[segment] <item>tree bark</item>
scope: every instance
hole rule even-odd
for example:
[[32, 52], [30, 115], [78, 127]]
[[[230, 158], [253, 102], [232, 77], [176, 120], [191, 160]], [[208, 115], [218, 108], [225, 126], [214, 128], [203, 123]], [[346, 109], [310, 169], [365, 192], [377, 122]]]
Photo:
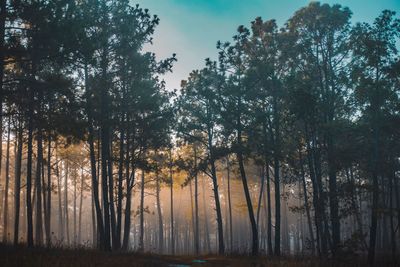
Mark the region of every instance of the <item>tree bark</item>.
[[36, 225], [35, 234], [36, 244], [40, 246], [43, 244], [43, 230], [42, 225], [43, 227], [42, 200], [42, 175], [41, 170], [42, 172], [43, 156], [43, 145], [42, 130], [40, 124], [39, 124], [37, 136], [37, 159], [36, 176], [35, 180], [36, 186]]
[[65, 229], [65, 233], [67, 245], [68, 247], [70, 243], [69, 224], [69, 220], [68, 203], [68, 185], [69, 171], [69, 167], [68, 160], [66, 160], [65, 163], [65, 168], [64, 187], [64, 211]]
[[309, 203], [308, 196], [306, 181], [305, 177], [305, 173], [301, 151], [299, 149], [299, 156], [301, 173], [302, 185], [303, 192], [304, 198], [304, 203], [306, 212], [308, 229], [310, 237], [311, 245], [312, 255], [315, 255], [315, 242], [313, 230], [312, 225]]
[[163, 222], [161, 206], [160, 193], [161, 190], [160, 185], [160, 180], [161, 178], [159, 176], [158, 169], [156, 172], [156, 199], [157, 205], [158, 225], [158, 245], [159, 253], [162, 254], [163, 254], [164, 250], [164, 239], [163, 230], [164, 232], [163, 226]]
[[216, 168], [215, 164], [214, 147], [212, 141], [212, 131], [210, 127], [208, 127], [208, 139], [209, 157], [209, 161], [211, 168], [211, 176], [213, 183], [213, 190], [215, 202], [216, 217], [217, 221], [218, 243], [218, 254], [223, 255], [225, 252], [224, 240], [223, 235], [223, 225], [221, 208], [219, 194], [219, 189]]
[[18, 145], [15, 161], [15, 168], [14, 201], [14, 208], [15, 206], [14, 213], [14, 245], [17, 245], [19, 241], [19, 237], [20, 207], [20, 201], [21, 179], [21, 173], [23, 146], [23, 132], [21, 118], [20, 119], [18, 128], [17, 139], [17, 147]]
[[124, 157], [124, 142], [125, 138], [124, 119], [124, 114], [122, 114], [121, 125], [120, 133], [119, 156], [118, 177], [118, 183], [117, 204], [117, 216], [116, 237], [116, 244], [117, 248], [121, 248], [121, 241], [122, 219], [122, 210], [123, 188], [123, 179]]
[[170, 180], [170, 217], [171, 215], [170, 222], [171, 232], [170, 236], [171, 246], [171, 254], [174, 255], [175, 253], [175, 244], [174, 225], [174, 216], [173, 193], [173, 180], [172, 163], [173, 165], [172, 158], [172, 152], [170, 148], [169, 152], [170, 164], [169, 168]]
[[47, 209], [45, 220], [45, 224], [46, 240], [47, 246], [50, 247], [51, 245], [51, 196], [52, 191], [51, 172], [51, 133], [50, 130], [48, 134], [47, 163], [47, 188], [46, 186], [47, 194], [47, 201], [46, 205]]
[[3, 221], [4, 225], [3, 226], [3, 242], [8, 244], [9, 238], [8, 225], [9, 217], [8, 213], [9, 209], [8, 205], [9, 185], [10, 176], [9, 178], [10, 160], [10, 143], [11, 123], [11, 117], [10, 115], [8, 121], [7, 142], [6, 147], [6, 151], [5, 182], [4, 199], [4, 203], [3, 210], [4, 208]]
[[268, 255], [271, 256], [273, 255], [272, 236], [272, 220], [271, 197], [271, 191], [270, 180], [271, 180], [270, 176], [269, 163], [267, 159], [266, 162], [266, 168], [267, 188], [267, 208], [268, 212], [267, 217], [267, 239]]
[[30, 97], [29, 96], [28, 125], [28, 137], [27, 144], [28, 142], [27, 161], [27, 173], [26, 184], [27, 182], [26, 191], [26, 195], [27, 217], [27, 241], [28, 247], [33, 247], [33, 228], [32, 195], [32, 165], [33, 143], [33, 117], [34, 113], [33, 109], [34, 93], [31, 87], [29, 91]]
[[232, 254], [233, 250], [233, 228], [232, 211], [231, 192], [231, 184], [230, 169], [230, 165], [229, 156], [226, 157], [227, 167], [227, 171], [228, 189], [228, 200], [229, 218], [229, 224], [230, 242], [230, 251]]
[[58, 219], [59, 223], [58, 228], [59, 234], [59, 238], [61, 242], [64, 242], [64, 237], [65, 239], [64, 232], [64, 221], [63, 217], [62, 198], [62, 193], [61, 178], [59, 165], [59, 161], [57, 153], [57, 142], [56, 145], [56, 174], [57, 178], [58, 196], [58, 211], [59, 217]]
[[84, 181], [83, 168], [81, 168], [81, 179], [80, 196], [79, 212], [78, 229], [78, 245], [82, 244], [81, 243], [82, 226], [82, 222], [83, 204], [83, 199], [84, 185]]
[[145, 174], [144, 170], [142, 170], [141, 181], [140, 207], [140, 227], [139, 246], [139, 250], [140, 252], [144, 252], [144, 197], [145, 179]]
[[90, 93], [91, 91], [89, 86], [88, 67], [86, 64], [84, 70], [85, 75], [86, 103], [86, 111], [88, 119], [88, 140], [90, 152], [91, 179], [92, 185], [92, 191], [94, 204], [96, 213], [97, 231], [99, 234], [99, 243], [101, 249], [106, 250], [105, 231], [103, 220], [102, 210], [100, 206], [99, 191], [99, 177], [98, 173], [96, 169], [96, 159], [94, 141], [95, 135], [93, 127], [93, 120], [91, 98]]
[[195, 214], [195, 228], [194, 230], [195, 252], [197, 256], [200, 252], [200, 248], [199, 229], [199, 216], [198, 197], [198, 180], [197, 161], [197, 148], [195, 143], [194, 148], [194, 166], [195, 170], [194, 179], [194, 194]]

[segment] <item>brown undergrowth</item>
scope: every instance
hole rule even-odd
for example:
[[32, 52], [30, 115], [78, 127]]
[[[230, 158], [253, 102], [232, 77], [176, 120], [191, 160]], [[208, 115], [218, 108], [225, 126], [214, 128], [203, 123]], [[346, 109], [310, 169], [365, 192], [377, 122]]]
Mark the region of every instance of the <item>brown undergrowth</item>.
[[[158, 266], [175, 267], [199, 266], [204, 267], [224, 266], [239, 267], [315, 267], [323, 266], [332, 267], [350, 267], [367, 266], [365, 259], [356, 257], [342, 257], [336, 260], [327, 259], [323, 260], [307, 257], [287, 257], [273, 258], [264, 256], [256, 257], [243, 256], [239, 255], [221, 256], [206, 255], [198, 257], [190, 256], [171, 256], [151, 254], [145, 254], [114, 252], [105, 252], [81, 248], [82, 249], [39, 248], [29, 249], [25, 247], [16, 247], [4, 245], [0, 245], [0, 266], [9, 267], [90, 267], [109, 267], [113, 266], [134, 267], [154, 267]], [[396, 261], [391, 260], [387, 257], [380, 257], [375, 266], [400, 266]]]

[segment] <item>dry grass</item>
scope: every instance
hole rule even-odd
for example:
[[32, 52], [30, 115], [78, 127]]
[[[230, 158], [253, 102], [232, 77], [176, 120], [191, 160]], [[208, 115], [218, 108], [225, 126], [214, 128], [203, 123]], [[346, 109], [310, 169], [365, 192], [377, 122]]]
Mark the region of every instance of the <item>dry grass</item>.
[[[315, 267], [319, 266], [336, 267], [347, 267], [367, 266], [364, 259], [349, 257], [334, 261], [330, 260], [325, 260], [321, 261], [313, 258], [286, 258], [288, 257], [277, 258], [237, 256], [204, 256], [200, 257], [180, 256], [167, 256], [148, 254], [122, 253], [107, 253], [95, 250], [81, 249], [29, 249], [22, 247], [16, 248], [9, 246], [0, 245], [0, 266], [21, 267], [45, 267], [49, 266], [54, 267], [105, 267], [116, 266], [149, 267], [158, 266], [181, 267], [191, 266], [212, 267], [216, 266], [249, 267]], [[384, 256], [375, 266], [400, 266], [400, 264], [392, 261], [383, 261]]]

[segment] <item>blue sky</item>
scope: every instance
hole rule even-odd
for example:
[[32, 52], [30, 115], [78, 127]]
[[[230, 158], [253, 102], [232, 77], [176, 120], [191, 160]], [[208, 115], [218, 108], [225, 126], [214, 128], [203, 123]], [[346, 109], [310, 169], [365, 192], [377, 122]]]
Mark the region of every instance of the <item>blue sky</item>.
[[[249, 26], [251, 21], [260, 16], [264, 19], [276, 19], [280, 27], [297, 10], [311, 2], [304, 0], [130, 0], [134, 4], [138, 3], [141, 7], [149, 9], [151, 14], [157, 14], [160, 18], [160, 24], [157, 28], [154, 37], [153, 45], [146, 46], [144, 50], [155, 52], [159, 59], [171, 56], [173, 52], [177, 54], [178, 61], [174, 67], [174, 72], [164, 76], [169, 89], [179, 89], [181, 79], [186, 79], [189, 73], [194, 69], [202, 68], [204, 64], [204, 59], [208, 57], [215, 59], [217, 54], [215, 46], [217, 41], [230, 41], [239, 25]], [[353, 13], [352, 21], [357, 22], [361, 21], [370, 22], [379, 15], [382, 10], [386, 9], [395, 10], [400, 17], [400, 0], [339, 0], [335, 1], [321, 1], [322, 3], [339, 4], [349, 7]]]

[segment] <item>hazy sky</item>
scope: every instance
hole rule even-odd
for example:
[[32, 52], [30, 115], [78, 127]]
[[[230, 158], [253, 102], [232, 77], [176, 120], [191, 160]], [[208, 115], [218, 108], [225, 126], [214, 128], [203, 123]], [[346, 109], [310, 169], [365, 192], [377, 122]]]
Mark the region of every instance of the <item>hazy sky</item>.
[[[191, 70], [202, 68], [204, 64], [204, 59], [208, 57], [216, 59], [217, 51], [215, 47], [218, 40], [225, 41], [230, 41], [239, 25], [249, 26], [251, 21], [260, 16], [264, 19], [276, 19], [280, 27], [299, 8], [306, 5], [311, 1], [301, 0], [130, 0], [134, 3], [138, 3], [141, 7], [150, 9], [151, 14], [157, 14], [160, 18], [160, 23], [155, 32], [153, 45], [144, 49], [155, 52], [158, 58], [164, 58], [176, 53], [178, 60], [174, 67], [174, 71], [164, 77], [167, 83], [167, 87], [171, 89], [180, 87], [180, 80], [186, 79]], [[337, 3], [350, 8], [353, 13], [352, 21], [357, 22], [361, 21], [370, 22], [379, 15], [382, 10], [386, 9], [395, 10], [400, 16], [400, 0], [338, 0], [320, 2], [333, 4]]]

